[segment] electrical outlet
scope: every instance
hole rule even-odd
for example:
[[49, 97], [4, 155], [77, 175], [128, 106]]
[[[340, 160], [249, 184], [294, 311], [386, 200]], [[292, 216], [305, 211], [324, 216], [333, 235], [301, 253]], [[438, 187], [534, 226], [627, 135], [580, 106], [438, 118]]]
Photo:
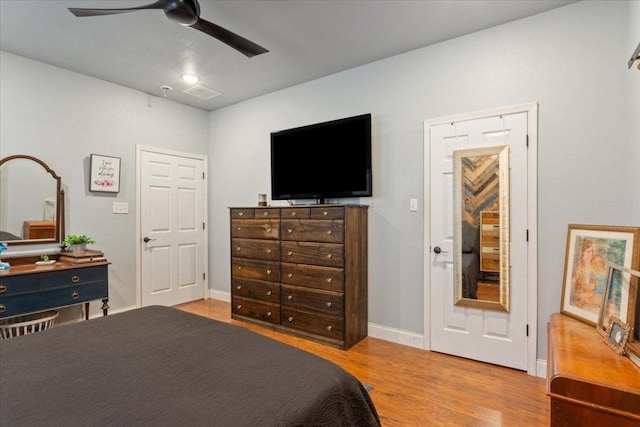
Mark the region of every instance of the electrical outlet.
[[417, 212], [418, 210], [418, 199], [414, 198], [413, 198], [411, 199], [410, 200], [410, 205], [409, 210], [412, 212]]
[[112, 211], [113, 214], [128, 214], [128, 203], [124, 202], [113, 202], [113, 206]]

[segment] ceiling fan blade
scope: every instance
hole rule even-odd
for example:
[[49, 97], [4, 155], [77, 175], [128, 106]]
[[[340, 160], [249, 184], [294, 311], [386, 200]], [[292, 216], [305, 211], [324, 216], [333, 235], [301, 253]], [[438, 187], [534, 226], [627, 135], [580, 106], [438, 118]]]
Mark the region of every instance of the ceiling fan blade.
[[164, 9], [166, 5], [166, 0], [160, 0], [150, 4], [138, 7], [118, 9], [98, 9], [76, 8], [68, 8], [70, 12], [74, 14], [77, 17], [81, 17], [98, 16], [116, 14], [129, 12], [138, 10], [151, 9]]
[[246, 56], [250, 58], [257, 55], [268, 52], [268, 50], [214, 23], [199, 18], [194, 24], [190, 25], [190, 27], [205, 33], [217, 39], [242, 53]]

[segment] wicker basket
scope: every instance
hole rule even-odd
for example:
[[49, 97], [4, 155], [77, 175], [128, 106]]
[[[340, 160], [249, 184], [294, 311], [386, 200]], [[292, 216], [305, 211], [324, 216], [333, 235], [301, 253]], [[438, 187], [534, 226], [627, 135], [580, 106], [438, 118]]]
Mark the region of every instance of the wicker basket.
[[46, 330], [53, 326], [55, 319], [58, 315], [58, 311], [54, 310], [51, 310], [42, 312], [19, 316], [0, 320], [0, 339], [6, 339]]

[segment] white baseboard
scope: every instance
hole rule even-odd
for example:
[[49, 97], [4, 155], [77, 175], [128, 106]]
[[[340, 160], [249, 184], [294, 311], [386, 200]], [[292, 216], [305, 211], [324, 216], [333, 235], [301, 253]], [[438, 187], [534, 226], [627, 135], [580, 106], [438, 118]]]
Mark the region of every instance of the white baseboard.
[[231, 297], [229, 292], [215, 290], [211, 289], [207, 289], [207, 293], [206, 297], [226, 302], [231, 302]]
[[542, 359], [537, 359], [536, 370], [536, 376], [542, 378], [546, 378], [547, 372], [547, 361]]

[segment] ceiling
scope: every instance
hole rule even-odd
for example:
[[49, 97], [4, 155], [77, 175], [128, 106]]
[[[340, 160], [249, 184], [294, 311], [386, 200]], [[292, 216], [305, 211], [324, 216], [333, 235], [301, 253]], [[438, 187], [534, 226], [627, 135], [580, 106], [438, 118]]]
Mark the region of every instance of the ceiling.
[[[166, 95], [171, 100], [209, 111], [358, 66], [573, 3], [576, 0], [418, 0], [200, 0], [201, 18], [215, 23], [266, 48], [269, 52], [250, 58], [202, 32], [170, 22], [161, 10], [144, 10], [114, 15], [78, 18], [68, 11], [68, 7], [109, 8], [127, 8], [150, 4], [154, 0], [0, 0], [0, 49], [12, 53], [158, 96], [163, 96], [162, 85], [173, 87]], [[204, 99], [183, 93], [190, 86], [179, 77], [186, 72], [200, 76], [198, 84], [218, 92], [220, 96]]]

